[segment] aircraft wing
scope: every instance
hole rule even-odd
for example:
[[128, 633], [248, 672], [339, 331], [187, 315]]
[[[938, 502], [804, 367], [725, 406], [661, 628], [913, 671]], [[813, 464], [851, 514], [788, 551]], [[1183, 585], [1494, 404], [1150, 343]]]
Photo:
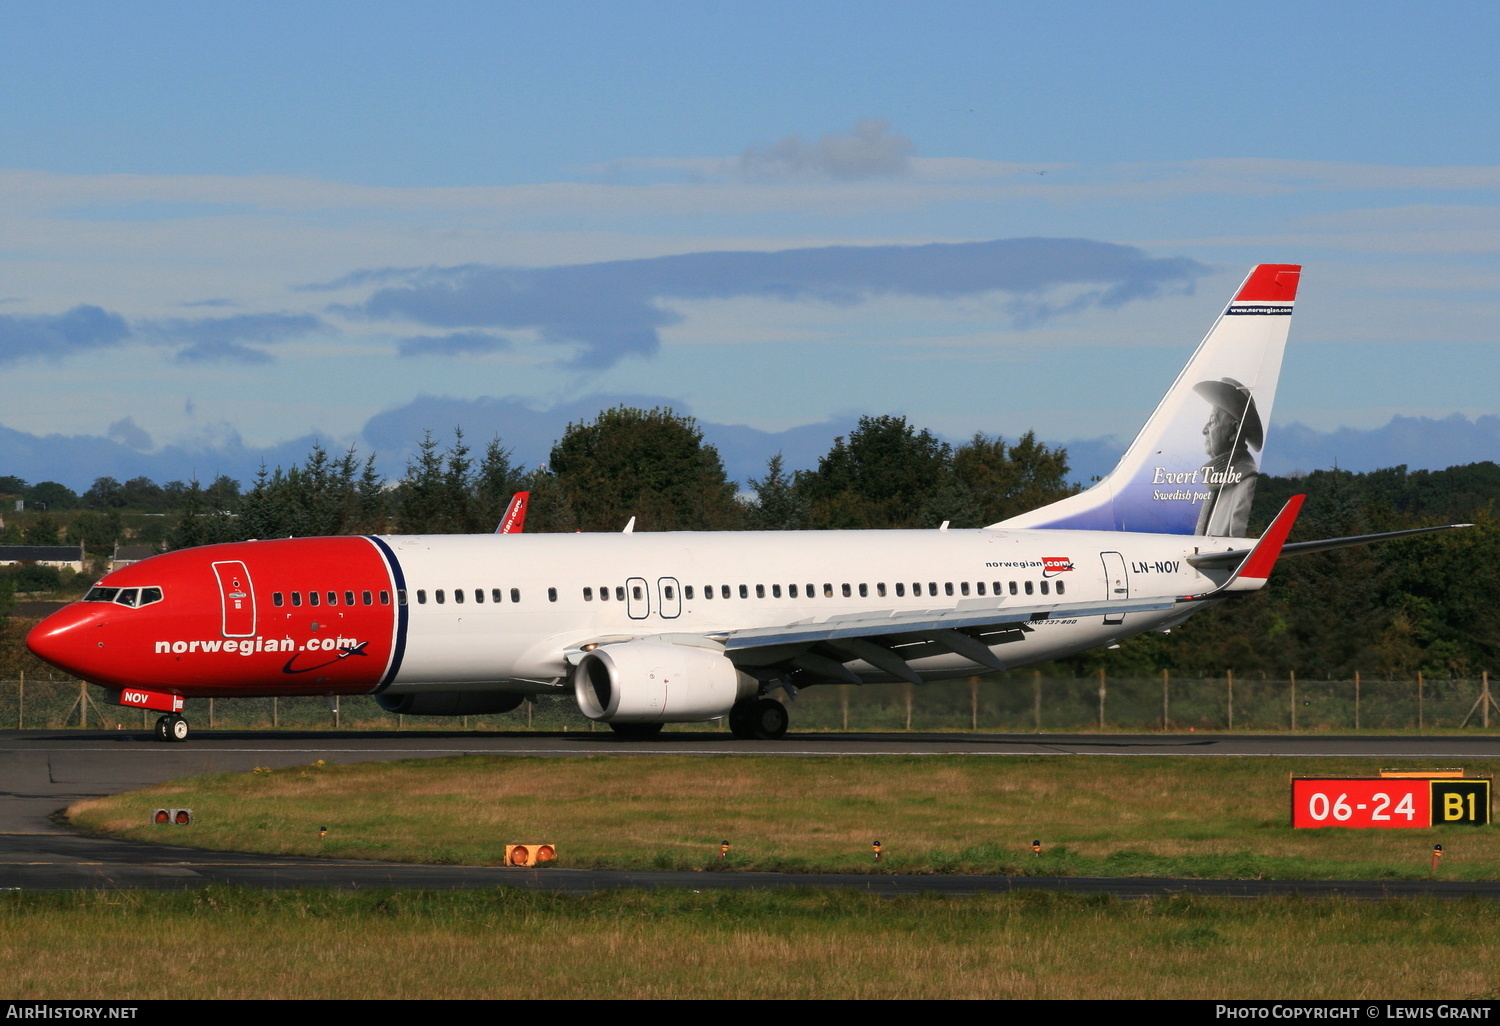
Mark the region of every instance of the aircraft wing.
[[998, 671], [1007, 667], [990, 647], [1019, 639], [1034, 629], [1029, 624], [1040, 621], [1170, 609], [1177, 604], [1177, 597], [1156, 597], [1144, 599], [1002, 606], [982, 600], [961, 603], [959, 608], [864, 613], [812, 622], [730, 631], [712, 635], [736, 664], [748, 666], [789, 665], [821, 678], [860, 683], [860, 679], [842, 663], [859, 659], [914, 684], [922, 679], [908, 666], [908, 659], [951, 652]]

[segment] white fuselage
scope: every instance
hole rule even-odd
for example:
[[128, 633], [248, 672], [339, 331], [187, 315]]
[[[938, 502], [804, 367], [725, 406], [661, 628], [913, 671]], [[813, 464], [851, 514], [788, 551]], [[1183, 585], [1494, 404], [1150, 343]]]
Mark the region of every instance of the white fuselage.
[[[385, 537], [404, 571], [409, 618], [405, 658], [389, 692], [456, 686], [491, 687], [502, 678], [517, 690], [544, 691], [563, 686], [576, 646], [664, 634], [714, 636], [734, 631], [917, 611], [1038, 609], [1083, 602], [1187, 595], [1211, 590], [1216, 582], [1187, 564], [1186, 555], [1231, 548], [1231, 539], [1112, 532], [984, 529], [978, 530], [681, 533]], [[1182, 621], [1194, 606], [1153, 612], [1038, 620], [996, 652], [1008, 667], [1043, 662]], [[934, 678], [976, 671], [976, 664], [949, 651], [913, 649], [902, 654], [917, 673]], [[894, 679], [866, 663], [850, 662], [849, 668], [869, 681]]]

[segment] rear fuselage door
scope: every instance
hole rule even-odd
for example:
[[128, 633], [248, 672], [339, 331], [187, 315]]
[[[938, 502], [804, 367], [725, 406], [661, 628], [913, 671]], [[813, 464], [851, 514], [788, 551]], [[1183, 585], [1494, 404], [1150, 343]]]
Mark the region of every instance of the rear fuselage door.
[[[1102, 552], [1101, 557], [1103, 562], [1106, 582], [1106, 594], [1104, 598], [1108, 601], [1123, 601], [1129, 599], [1129, 583], [1125, 561], [1119, 552]], [[1103, 622], [1107, 624], [1122, 624], [1124, 617], [1123, 612], [1105, 615]]]
[[256, 624], [255, 601], [248, 570], [242, 561], [221, 561], [212, 564], [217, 579], [221, 601], [223, 637], [229, 638], [254, 636]]
[[659, 615], [664, 618], [677, 618], [681, 612], [681, 599], [679, 583], [675, 578], [665, 577], [658, 580], [658, 607]]
[[648, 616], [650, 611], [650, 602], [648, 584], [644, 578], [632, 577], [627, 580], [626, 590], [627, 594], [627, 606], [629, 618], [642, 619]]

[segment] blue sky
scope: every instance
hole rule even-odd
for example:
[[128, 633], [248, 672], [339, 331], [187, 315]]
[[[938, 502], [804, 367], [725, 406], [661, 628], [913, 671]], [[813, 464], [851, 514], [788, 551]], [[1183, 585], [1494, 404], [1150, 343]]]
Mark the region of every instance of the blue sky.
[[614, 402], [670, 405], [697, 418], [743, 480], [779, 449], [806, 466], [861, 414], [899, 413], [956, 441], [980, 431], [1069, 442], [1080, 470], [1098, 472], [1141, 422], [1249, 265], [1296, 261], [1307, 268], [1267, 450], [1268, 470], [1451, 464], [1499, 455], [1500, 137], [1490, 124], [1500, 88], [1487, 48], [1500, 24], [1492, 5], [1264, 4], [1236, 11], [1199, 4], [986, 4], [255, 4], [0, 4], [0, 355], [0, 472], [85, 486], [96, 476], [207, 477], [300, 458], [311, 439], [372, 451], [395, 472], [424, 428], [501, 437], [533, 465], [564, 426]]

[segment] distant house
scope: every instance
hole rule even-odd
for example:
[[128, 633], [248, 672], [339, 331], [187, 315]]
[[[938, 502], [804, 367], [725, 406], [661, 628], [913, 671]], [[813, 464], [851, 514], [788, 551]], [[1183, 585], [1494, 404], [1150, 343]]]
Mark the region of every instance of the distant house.
[[47, 546], [19, 545], [0, 545], [0, 566], [10, 566], [24, 563], [72, 569], [81, 573], [85, 566], [85, 556], [82, 544], [77, 545]]
[[110, 569], [113, 570], [145, 559], [157, 554], [156, 549], [150, 545], [136, 544], [134, 545], [117, 545], [110, 563]]

